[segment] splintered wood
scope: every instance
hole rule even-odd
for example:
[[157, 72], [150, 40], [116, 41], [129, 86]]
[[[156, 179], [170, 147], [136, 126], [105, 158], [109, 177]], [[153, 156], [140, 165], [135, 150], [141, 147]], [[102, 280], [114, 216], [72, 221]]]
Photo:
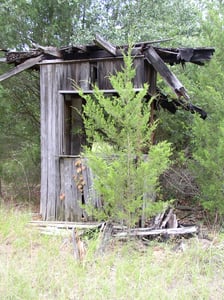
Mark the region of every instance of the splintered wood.
[[173, 228], [177, 228], [178, 226], [177, 217], [176, 219], [176, 214], [174, 214], [174, 209], [172, 208], [168, 208], [161, 213], [157, 215], [154, 219], [153, 228], [156, 229]]
[[[199, 228], [196, 226], [183, 227], [175, 228], [161, 228], [155, 229], [154, 227], [142, 228], [128, 228], [124, 226], [117, 225], [109, 222], [104, 222], [100, 223], [92, 222], [84, 223], [86, 222], [61, 222], [33, 221], [28, 223], [35, 228], [38, 228], [42, 234], [53, 235], [66, 236], [71, 241], [73, 248], [74, 257], [77, 261], [84, 262], [88, 249], [88, 241], [86, 245], [86, 237], [89, 241], [92, 236], [96, 236], [97, 233], [98, 246], [96, 249], [95, 254], [100, 256], [104, 254], [111, 243], [112, 239], [125, 241], [131, 238], [135, 238], [145, 240], [151, 240], [158, 237], [167, 238], [174, 236], [186, 236], [191, 237], [199, 233]], [[163, 227], [166, 221], [168, 224], [168, 216], [172, 216], [172, 213], [169, 211], [161, 225]]]

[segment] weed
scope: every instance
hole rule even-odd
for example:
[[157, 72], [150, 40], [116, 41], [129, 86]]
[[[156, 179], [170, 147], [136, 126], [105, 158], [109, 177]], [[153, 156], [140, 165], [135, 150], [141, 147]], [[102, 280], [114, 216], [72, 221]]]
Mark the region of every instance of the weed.
[[83, 264], [78, 263], [74, 258], [72, 239], [65, 239], [59, 236], [46, 236], [41, 234], [36, 230], [27, 226], [30, 216], [29, 212], [12, 209], [6, 209], [2, 206], [0, 210], [0, 299], [5, 300], [13, 299], [30, 300], [68, 300], [133, 299], [181, 299], [223, 299], [224, 260], [223, 255], [223, 235], [219, 236], [216, 243], [210, 243], [205, 249], [201, 241], [195, 238], [184, 242], [186, 246], [184, 252], [175, 252], [171, 244], [158, 243], [154, 241], [143, 247], [140, 241], [116, 242], [105, 251], [104, 255], [95, 255], [99, 242], [97, 234], [85, 241], [87, 248], [87, 253]]

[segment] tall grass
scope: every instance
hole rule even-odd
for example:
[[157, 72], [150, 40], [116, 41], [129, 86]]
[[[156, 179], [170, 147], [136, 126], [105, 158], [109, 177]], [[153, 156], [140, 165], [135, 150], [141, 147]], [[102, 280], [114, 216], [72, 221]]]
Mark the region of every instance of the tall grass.
[[42, 235], [36, 230], [27, 225], [31, 217], [30, 212], [13, 209], [7, 209], [1, 206], [0, 211], [0, 299], [19, 299], [23, 300], [42, 299], [52, 300], [105, 299], [188, 299], [224, 299], [224, 243], [221, 236], [216, 244], [205, 245], [196, 238], [185, 242], [187, 246], [184, 252], [174, 252], [172, 243], [165, 244], [153, 242], [146, 247], [142, 243], [134, 241], [127, 243], [113, 242], [103, 256], [95, 256], [93, 252], [95, 247], [96, 240], [90, 242], [86, 258], [81, 264], [74, 260], [72, 241], [69, 237], [48, 236]]

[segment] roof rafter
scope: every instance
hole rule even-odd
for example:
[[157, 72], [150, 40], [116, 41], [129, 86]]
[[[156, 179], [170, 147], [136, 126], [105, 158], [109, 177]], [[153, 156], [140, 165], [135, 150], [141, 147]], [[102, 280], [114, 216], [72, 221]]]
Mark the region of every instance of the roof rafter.
[[169, 86], [171, 87], [178, 97], [184, 96], [183, 97], [188, 100], [190, 99], [190, 98], [185, 88], [182, 84], [169, 68], [167, 66], [164, 62], [152, 47], [147, 48], [144, 52], [143, 52], [147, 60], [164, 79]]
[[5, 80], [15, 75], [16, 75], [21, 72], [30, 68], [38, 63], [42, 60], [43, 55], [40, 55], [34, 58], [31, 58], [22, 63], [9, 71], [0, 76], [0, 82]]
[[109, 42], [105, 40], [99, 35], [97, 34], [95, 37], [94, 43], [99, 46], [106, 50], [107, 51], [111, 54], [115, 56], [117, 55], [117, 51], [116, 47]]

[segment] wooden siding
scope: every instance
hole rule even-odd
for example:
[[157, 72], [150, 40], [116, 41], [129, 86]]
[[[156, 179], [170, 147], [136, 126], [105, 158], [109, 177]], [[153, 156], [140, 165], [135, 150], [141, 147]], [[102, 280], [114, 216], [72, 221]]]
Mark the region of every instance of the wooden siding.
[[[72, 221], [89, 220], [93, 217], [87, 215], [85, 211], [81, 208], [81, 204], [86, 204], [90, 200], [95, 207], [101, 207], [101, 201], [95, 192], [92, 185], [93, 175], [90, 170], [86, 167], [82, 174], [84, 183], [82, 191], [80, 191], [74, 179], [78, 176], [75, 166], [76, 160], [73, 155], [79, 155], [84, 142], [80, 135], [72, 131], [82, 129], [83, 125], [80, 117], [77, 113], [77, 110], [81, 111], [82, 101], [78, 94], [63, 94], [58, 91], [64, 90], [73, 91], [73, 79], [84, 91], [92, 89], [92, 83], [97, 83], [100, 88], [105, 90], [111, 89], [111, 85], [109, 81], [109, 75], [114, 74], [122, 68], [124, 62], [120, 59], [116, 60], [90, 62], [64, 64], [44, 64], [40, 65], [41, 105], [41, 198], [40, 211], [44, 220], [63, 220]], [[133, 62], [136, 69], [136, 76], [134, 80], [134, 88], [141, 88], [144, 82], [151, 82], [151, 91], [155, 90], [155, 76], [149, 63], [145, 69], [144, 59], [138, 58]], [[149, 79], [153, 77], [152, 81]], [[68, 118], [70, 123], [67, 122]]]
[[40, 71], [41, 99], [41, 166], [42, 164], [41, 173], [41, 200], [40, 211], [44, 220], [55, 220], [57, 216], [56, 208], [60, 197], [60, 174], [59, 157], [63, 152], [65, 140], [64, 137], [64, 96], [57, 92], [62, 89], [72, 89], [72, 78], [84, 89], [89, 89], [89, 63], [81, 63], [79, 64], [54, 64], [41, 66]]
[[57, 207], [57, 220], [74, 221], [83, 221], [92, 220], [92, 216], [86, 213], [82, 206], [86, 204], [92, 204], [94, 208], [101, 207], [101, 202], [100, 198], [94, 190], [93, 187], [93, 175], [90, 169], [88, 168], [86, 159], [82, 159], [78, 157], [65, 157], [60, 157], [60, 195], [59, 200]]
[[[114, 60], [101, 61], [97, 62], [97, 74], [98, 82], [97, 82], [100, 89], [110, 89], [114, 88], [111, 85], [109, 78], [110, 75], [115, 75], [117, 71], [121, 71], [124, 64], [122, 59], [116, 60], [112, 59]], [[142, 87], [144, 83], [148, 82], [148, 78], [145, 77], [144, 68], [144, 59], [142, 58], [135, 58], [133, 64], [134, 67], [136, 71], [136, 73], [133, 84], [135, 89], [136, 88], [140, 88]]]

